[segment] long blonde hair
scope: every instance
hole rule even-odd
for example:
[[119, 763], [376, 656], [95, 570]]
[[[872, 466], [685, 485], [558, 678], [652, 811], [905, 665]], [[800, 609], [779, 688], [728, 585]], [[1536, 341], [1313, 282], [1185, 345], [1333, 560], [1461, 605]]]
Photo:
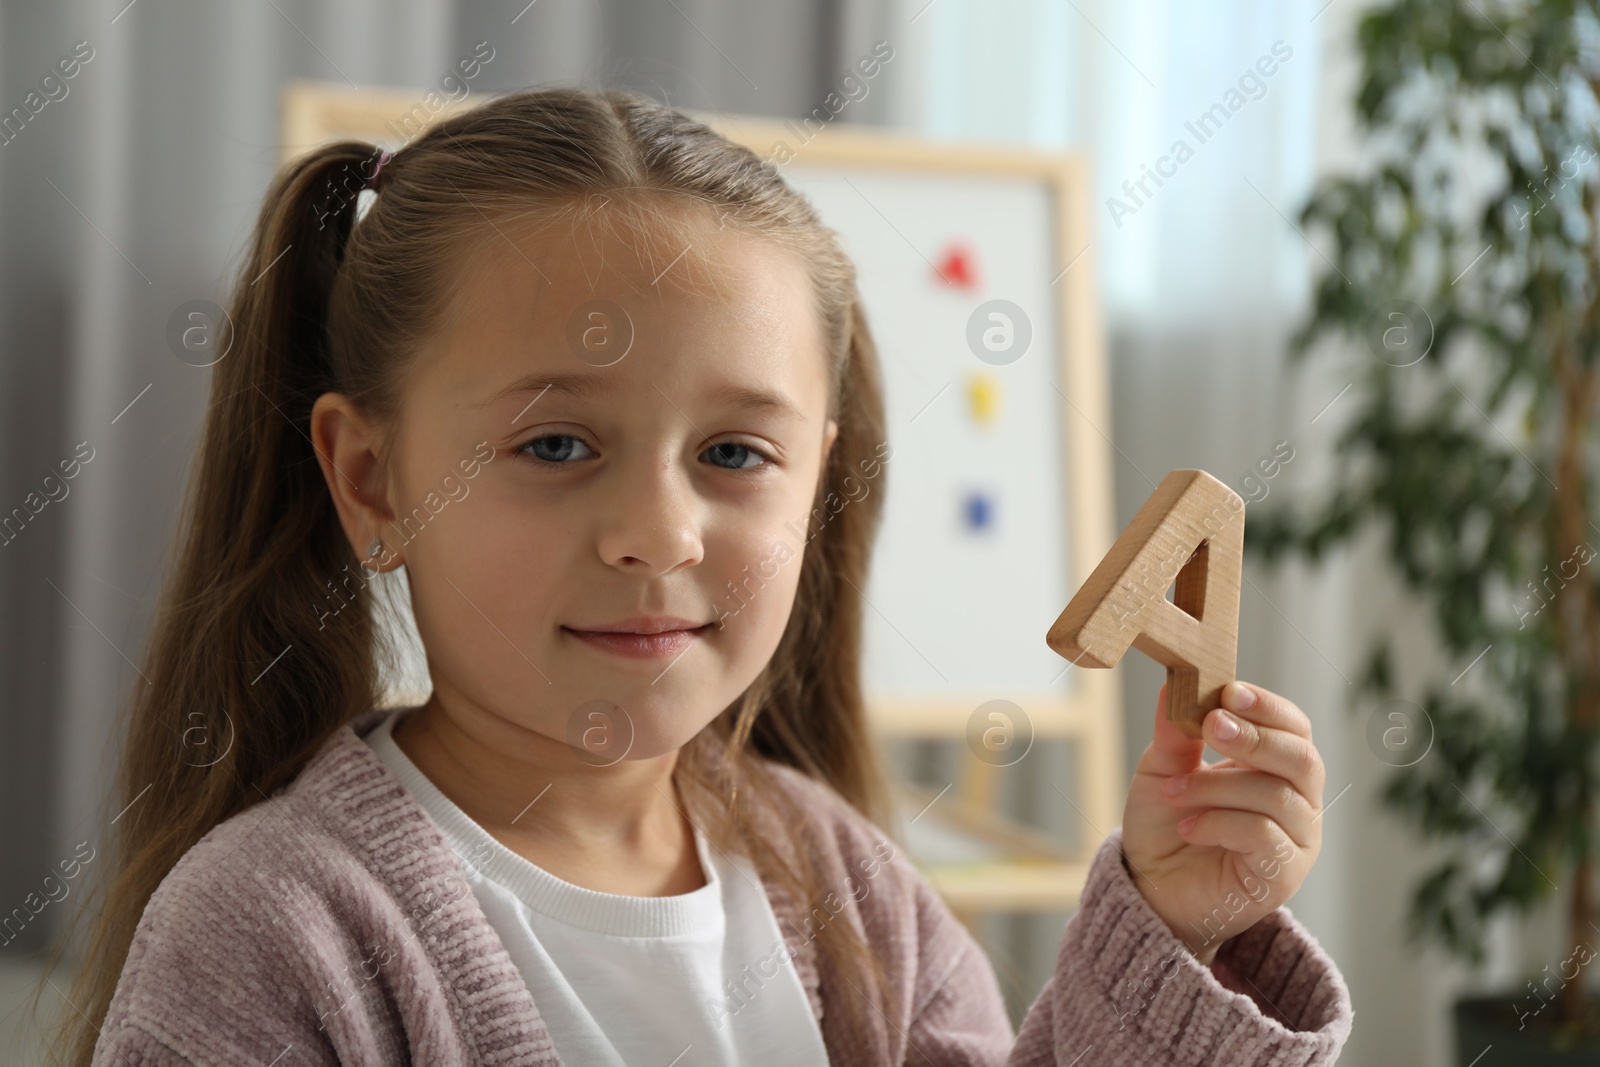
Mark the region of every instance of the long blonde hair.
[[[87, 1065], [144, 906], [179, 858], [211, 829], [289, 783], [336, 730], [381, 700], [383, 662], [396, 656], [365, 592], [324, 629], [309, 605], [323, 601], [327, 580], [357, 565], [307, 435], [312, 404], [325, 391], [345, 393], [381, 423], [393, 423], [408, 355], [442, 308], [453, 251], [493, 219], [525, 215], [591, 194], [662, 193], [703, 203], [737, 225], [800, 250], [811, 274], [830, 364], [830, 413], [840, 427], [815, 498], [846, 497], [844, 479], [879, 456], [886, 425], [879, 369], [850, 260], [806, 200], [750, 151], [681, 113], [639, 94], [554, 88], [505, 94], [430, 127], [383, 166], [381, 192], [355, 227], [355, 196], [377, 160], [376, 146], [351, 140], [320, 147], [283, 168], [268, 192], [233, 290], [198, 455], [144, 658], [145, 678], [129, 699], [117, 808], [140, 799], [116, 828], [111, 878], [91, 928], [58, 1055], [67, 1063]], [[889, 826], [885, 782], [865, 717], [860, 679], [861, 598], [883, 499], [884, 474], [876, 489], [837, 513], [805, 549], [794, 609], [775, 654], [755, 683], [679, 754], [677, 778], [696, 797], [709, 837], [744, 854], [804, 904], [828, 892], [805, 844], [748, 832], [747, 805], [786, 805], [764, 761], [788, 765], [828, 785], [879, 827]], [[876, 1027], [872, 1006], [891, 1003], [882, 969], [847, 923], [831, 923], [815, 941], [830, 967], [870, 995], [830, 997], [862, 1038]], [[780, 823], [803, 833], [804, 815], [784, 811]], [[196, 755], [196, 740], [220, 752], [214, 762]]]

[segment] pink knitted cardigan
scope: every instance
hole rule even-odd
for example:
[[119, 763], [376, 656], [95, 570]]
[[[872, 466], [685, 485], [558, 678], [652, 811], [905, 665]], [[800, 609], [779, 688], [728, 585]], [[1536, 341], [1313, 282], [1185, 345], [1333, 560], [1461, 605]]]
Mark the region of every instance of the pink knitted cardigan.
[[[534, 1001], [462, 877], [462, 865], [428, 815], [360, 738], [387, 713], [375, 710], [339, 731], [286, 790], [218, 826], [185, 854], [152, 896], [137, 929], [92, 1061], [97, 1067], [189, 1064], [556, 1065], [560, 1063]], [[1214, 968], [1202, 966], [1145, 903], [1121, 860], [1119, 827], [1096, 852], [1078, 910], [1065, 927], [1052, 976], [1014, 1036], [994, 972], [978, 944], [902, 854], [875, 866], [884, 835], [826, 786], [786, 767], [776, 777], [812, 811], [815, 854], [839, 889], [825, 901], [799, 906], [774, 883], [766, 887], [834, 1065], [988, 1065], [1217, 1064], [1286, 1067], [1333, 1063], [1353, 1024], [1349, 993], [1334, 963], [1284, 907], [1221, 945]], [[848, 922], [870, 943], [898, 993], [863, 1046], [834, 1024], [844, 998], [859, 996], [854, 982], [823, 967], [814, 943], [819, 919]]]

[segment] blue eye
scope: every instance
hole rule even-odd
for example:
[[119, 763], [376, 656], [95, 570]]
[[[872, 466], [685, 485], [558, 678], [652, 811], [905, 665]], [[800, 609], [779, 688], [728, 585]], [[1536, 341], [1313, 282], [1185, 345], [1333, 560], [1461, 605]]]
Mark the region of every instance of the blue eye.
[[[561, 466], [574, 459], [588, 458], [594, 454], [582, 440], [572, 435], [547, 435], [532, 439], [517, 451], [537, 461]], [[576, 449], [581, 449], [585, 454], [573, 455]]]
[[[748, 446], [734, 442], [728, 442], [712, 446], [702, 455], [717, 457], [713, 459], [713, 464], [736, 470], [752, 469], [769, 458], [760, 452]], [[753, 456], [758, 462], [753, 464], [746, 461]], [[725, 463], [718, 460], [730, 461]]]

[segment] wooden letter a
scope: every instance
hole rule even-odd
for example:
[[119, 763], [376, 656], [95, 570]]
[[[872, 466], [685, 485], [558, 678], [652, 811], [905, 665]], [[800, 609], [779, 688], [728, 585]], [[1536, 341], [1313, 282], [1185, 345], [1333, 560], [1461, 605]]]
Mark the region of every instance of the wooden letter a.
[[[1221, 690], [1235, 675], [1245, 504], [1238, 494], [1203, 470], [1174, 470], [1164, 478], [1052, 626], [1045, 640], [1056, 653], [1083, 667], [1115, 667], [1131, 645], [1167, 667], [1167, 717], [1182, 733], [1198, 739], [1205, 714], [1220, 705]], [[1175, 581], [1173, 602], [1164, 595]]]

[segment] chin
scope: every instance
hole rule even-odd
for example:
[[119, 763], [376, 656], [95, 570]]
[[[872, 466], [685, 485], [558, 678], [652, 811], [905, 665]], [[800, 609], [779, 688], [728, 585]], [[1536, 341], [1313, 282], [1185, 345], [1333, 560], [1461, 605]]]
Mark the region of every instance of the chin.
[[670, 723], [642, 723], [635, 720], [636, 728], [632, 746], [624, 758], [628, 760], [648, 760], [676, 751], [689, 742], [707, 723], [685, 727]]
[[642, 692], [632, 697], [623, 694], [620, 699], [592, 698], [580, 704], [566, 717], [564, 737], [568, 744], [585, 751], [585, 761], [595, 766], [607, 766], [626, 761], [648, 760], [672, 753], [687, 743], [716, 716], [721, 706], [711, 706], [701, 713], [702, 702], [685, 696], [659, 691]]

